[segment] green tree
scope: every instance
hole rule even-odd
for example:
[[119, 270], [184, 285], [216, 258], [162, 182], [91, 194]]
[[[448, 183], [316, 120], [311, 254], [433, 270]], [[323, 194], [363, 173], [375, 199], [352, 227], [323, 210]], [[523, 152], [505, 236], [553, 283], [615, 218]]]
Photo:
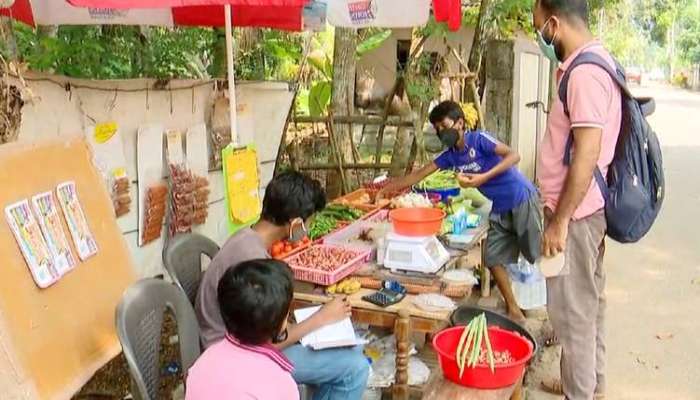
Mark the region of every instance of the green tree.
[[687, 7], [679, 22], [681, 29], [678, 40], [678, 45], [681, 52], [681, 58], [690, 64], [696, 65], [700, 64], [700, 7], [692, 5]]

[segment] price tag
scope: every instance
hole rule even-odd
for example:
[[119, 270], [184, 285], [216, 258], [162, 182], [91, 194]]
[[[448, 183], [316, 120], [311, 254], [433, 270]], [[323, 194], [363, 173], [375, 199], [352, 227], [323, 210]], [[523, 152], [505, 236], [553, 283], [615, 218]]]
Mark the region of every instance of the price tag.
[[96, 143], [101, 144], [105, 143], [111, 139], [117, 131], [118, 127], [115, 122], [110, 122], [106, 123], [102, 123], [95, 126], [94, 132], [94, 136]]

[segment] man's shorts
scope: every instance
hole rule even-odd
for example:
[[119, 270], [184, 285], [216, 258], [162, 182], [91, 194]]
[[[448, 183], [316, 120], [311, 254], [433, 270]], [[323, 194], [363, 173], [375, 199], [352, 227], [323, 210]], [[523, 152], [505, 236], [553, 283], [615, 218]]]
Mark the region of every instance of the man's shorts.
[[538, 194], [533, 194], [530, 198], [519, 206], [507, 212], [499, 214], [491, 213], [489, 218], [490, 226], [486, 243], [485, 258], [486, 266], [490, 267], [517, 263], [521, 254], [528, 262], [533, 263], [539, 259], [541, 251], [541, 243], [543, 231], [543, 223], [542, 210]]

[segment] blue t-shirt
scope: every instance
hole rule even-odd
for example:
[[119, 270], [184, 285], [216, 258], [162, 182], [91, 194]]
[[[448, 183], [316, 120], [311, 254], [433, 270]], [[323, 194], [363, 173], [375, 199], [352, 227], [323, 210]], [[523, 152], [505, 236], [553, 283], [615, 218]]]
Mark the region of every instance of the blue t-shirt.
[[[447, 150], [437, 157], [434, 161], [438, 168], [445, 170], [455, 170], [459, 172], [475, 174], [485, 173], [495, 167], [503, 159], [495, 151], [498, 142], [486, 133], [478, 131], [464, 133], [465, 150], [451, 149]], [[511, 210], [525, 202], [536, 190], [532, 183], [513, 166], [503, 173], [493, 178], [478, 188], [483, 194], [493, 202], [492, 212], [499, 214]]]

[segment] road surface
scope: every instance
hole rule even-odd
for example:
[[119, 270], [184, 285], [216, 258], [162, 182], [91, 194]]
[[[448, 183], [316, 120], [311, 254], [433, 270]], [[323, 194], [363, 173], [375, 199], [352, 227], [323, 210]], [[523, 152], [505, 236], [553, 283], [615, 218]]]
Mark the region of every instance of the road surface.
[[630, 399], [700, 400], [700, 249], [700, 107], [700, 94], [661, 86], [638, 88], [636, 94], [652, 96], [656, 99], [657, 112], [649, 119], [659, 136], [663, 149], [666, 183], [666, 197], [662, 213], [650, 234], [637, 245], [621, 245], [610, 242], [605, 265], [608, 269], [608, 398], [617, 400]]
[[[621, 245], [609, 240], [605, 263], [608, 273], [607, 291], [608, 305], [608, 329], [607, 400], [700, 400], [700, 128], [700, 93], [688, 92], [664, 86], [649, 86], [632, 89], [637, 95], [655, 97], [657, 110], [650, 120], [662, 143], [667, 187], [664, 207], [653, 229], [639, 244]], [[528, 400], [552, 400], [561, 398], [546, 394], [538, 388], [542, 378], [558, 376], [558, 349], [545, 349], [541, 358], [531, 370], [532, 375], [528, 390]]]

